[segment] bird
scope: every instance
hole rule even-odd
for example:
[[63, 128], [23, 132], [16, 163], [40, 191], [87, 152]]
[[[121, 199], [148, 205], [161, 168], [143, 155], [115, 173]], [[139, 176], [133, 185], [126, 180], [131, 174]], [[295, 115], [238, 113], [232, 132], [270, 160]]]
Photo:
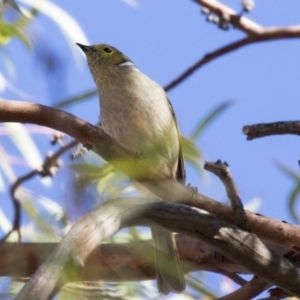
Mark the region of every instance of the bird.
[[[126, 146], [137, 153], [141, 153], [146, 162], [167, 177], [185, 183], [185, 169], [180, 135], [174, 111], [166, 93], [161, 86], [139, 70], [130, 58], [116, 48], [107, 44], [87, 45], [76, 43], [86, 55], [88, 65], [96, 85], [99, 96], [101, 125], [105, 132], [111, 136], [118, 142]], [[174, 234], [165, 229], [152, 227], [151, 230], [154, 241], [156, 268], [156, 274], [158, 291], [163, 294], [168, 294], [169, 292], [180, 293], [184, 291], [186, 286], [176, 246]]]

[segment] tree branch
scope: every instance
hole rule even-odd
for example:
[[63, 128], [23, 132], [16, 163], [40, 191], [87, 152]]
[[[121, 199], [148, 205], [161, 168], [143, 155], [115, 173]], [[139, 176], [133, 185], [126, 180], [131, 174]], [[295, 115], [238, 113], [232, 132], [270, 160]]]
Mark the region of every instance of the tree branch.
[[79, 142], [75, 141], [71, 141], [71, 142], [64, 146], [63, 146], [57, 151], [53, 154], [47, 156], [43, 164], [40, 169], [31, 170], [26, 174], [18, 178], [12, 185], [10, 189], [10, 193], [12, 201], [14, 208], [14, 219], [12, 229], [7, 232], [0, 240], [0, 243], [4, 241], [16, 230], [18, 235], [18, 240], [21, 241], [21, 234], [20, 230], [21, 218], [21, 207], [20, 202], [16, 195], [16, 191], [21, 185], [21, 184], [37, 175], [39, 175], [43, 177], [48, 176], [53, 176], [55, 172], [59, 166], [59, 158], [62, 154], [75, 146]]
[[148, 199], [132, 198], [111, 200], [100, 206], [85, 216], [76, 223], [54, 252], [24, 286], [16, 299], [50, 299], [56, 291], [57, 285], [61, 286], [72, 278], [79, 279], [87, 256], [97, 247], [98, 243], [124, 226], [140, 225], [145, 226], [151, 226], [157, 224], [172, 231], [190, 235], [212, 245], [221, 253], [232, 260], [247, 267], [251, 272], [299, 296], [300, 292], [300, 270], [287, 260], [268, 250], [264, 244], [253, 234], [245, 232], [232, 225], [226, 223], [211, 215], [204, 214], [187, 206]]
[[231, 52], [251, 43], [253, 43], [253, 39], [251, 37], [247, 37], [245, 38], [244, 38], [224, 46], [217, 49], [205, 55], [199, 60], [190, 67], [167, 85], [163, 88], [167, 91], [171, 90], [173, 88], [185, 80], [201, 67], [215, 59], [221, 56]]
[[282, 121], [280, 122], [268, 123], [264, 123], [251, 125], [247, 125], [243, 127], [243, 133], [247, 136], [247, 140], [251, 140], [257, 138], [269, 136], [274, 135], [278, 135], [289, 134], [300, 135], [300, 121]]
[[246, 231], [251, 231], [243, 205], [241, 200], [239, 196], [237, 188], [233, 179], [227, 163], [222, 163], [220, 160], [215, 163], [210, 162], [206, 161], [204, 166], [204, 170], [205, 169], [211, 172], [220, 178], [226, 189], [227, 194], [229, 199], [230, 199], [232, 210], [235, 216], [236, 224], [237, 226]]
[[270, 283], [264, 279], [254, 276], [251, 280], [241, 287], [233, 292], [229, 294], [222, 297], [220, 297], [214, 300], [226, 300], [245, 299], [252, 299], [260, 294], [264, 291], [269, 288], [274, 284]]
[[222, 17], [222, 16], [226, 15], [229, 22], [236, 28], [244, 32], [248, 35], [256, 35], [262, 32], [264, 29], [262, 26], [247, 18], [243, 16], [241, 16], [235, 11], [229, 7], [223, 4], [218, 1], [212, 0], [194, 0], [195, 3], [199, 4], [204, 7], [208, 8], [210, 12], [212, 12]]
[[247, 34], [247, 36], [252, 36], [255, 38], [259, 38], [263, 37], [263, 39], [269, 37], [270, 39], [287, 38], [295, 38], [300, 37], [300, 25], [289, 26], [285, 27], [280, 27], [274, 26], [268, 27], [264, 27], [257, 23], [239, 14], [235, 11], [229, 7], [216, 0], [194, 0], [194, 2], [200, 4], [200, 5], [209, 9], [209, 11], [215, 13], [221, 17], [226, 16], [226, 20], [230, 23], [237, 29]]
[[[219, 202], [199, 193], [195, 193], [192, 189], [185, 187], [181, 184], [172, 180], [163, 180], [160, 174], [143, 163], [129, 150], [122, 146], [109, 136], [102, 130], [76, 117], [53, 108], [24, 102], [0, 100], [0, 122], [25, 122], [53, 128], [71, 135], [80, 142], [91, 145], [93, 151], [118, 168], [125, 172], [129, 176], [136, 174], [132, 173], [132, 169], [141, 174], [149, 172], [155, 174], [153, 178], [158, 178], [158, 181], [142, 183], [162, 199], [179, 202], [208, 211], [224, 221], [235, 224], [235, 220], [231, 207]], [[281, 221], [246, 211], [247, 218], [252, 231], [261, 238], [283, 245], [290, 248], [300, 249], [300, 228]], [[121, 160], [122, 164], [118, 164]]]
[[[139, 155], [133, 152], [124, 146], [120, 144], [116, 148], [116, 141], [108, 135], [100, 128], [89, 123], [64, 111], [43, 105], [18, 101], [10, 101], [0, 100], [0, 122], [8, 122], [31, 123], [52, 128], [65, 133], [71, 136], [85, 146], [88, 150], [92, 150], [99, 155], [126, 173], [133, 173], [129, 176], [134, 178], [138, 176], [134, 170], [130, 171], [130, 169], [126, 163], [129, 159], [132, 163], [133, 159], [137, 163]], [[120, 158], [125, 159], [120, 163]]]
[[[133, 281], [155, 279], [155, 268], [153, 244], [152, 240], [143, 240], [126, 243], [118, 244], [108, 244], [104, 243], [96, 247], [88, 256], [84, 264], [84, 268], [80, 274], [80, 279], [84, 281]], [[184, 272], [187, 273], [198, 270], [207, 271], [215, 271], [224, 275], [241, 284], [240, 278], [231, 275], [234, 273], [245, 274], [249, 274], [247, 268], [232, 261], [220, 254], [211, 246], [197, 238], [197, 239], [177, 233], [176, 238], [177, 249], [181, 260]], [[0, 276], [20, 277], [25, 278], [31, 277], [37, 269], [51, 254], [58, 247], [59, 243], [8, 243], [0, 243]], [[284, 247], [279, 247], [274, 244], [268, 243], [267, 247], [281, 256], [288, 250]]]
[[233, 9], [215, 0], [195, 0], [193, 1], [207, 8], [212, 12], [215, 13], [221, 17], [221, 19], [225, 19], [235, 27], [248, 35], [246, 37], [217, 49], [205, 55], [180, 75], [165, 86], [165, 90], [168, 91], [181, 83], [190, 76], [197, 70], [206, 64], [217, 58], [250, 44], [259, 42], [270, 41], [280, 39], [300, 38], [300, 25], [289, 26], [285, 27], [263, 27], [249, 19], [236, 13]]

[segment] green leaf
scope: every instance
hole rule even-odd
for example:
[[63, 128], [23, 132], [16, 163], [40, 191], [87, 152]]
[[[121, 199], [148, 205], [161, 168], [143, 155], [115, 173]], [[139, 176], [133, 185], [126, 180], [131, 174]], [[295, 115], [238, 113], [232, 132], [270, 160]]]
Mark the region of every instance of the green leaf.
[[44, 233], [43, 237], [49, 239], [47, 240], [56, 241], [55, 229], [53, 227], [49, 222], [44, 220], [43, 215], [39, 210], [38, 211], [35, 204], [34, 204], [32, 199], [27, 198], [23, 198], [21, 202], [22, 207], [24, 210], [35, 223], [38, 229], [43, 233]]
[[201, 174], [203, 170], [201, 163], [201, 159], [202, 155], [199, 149], [198, 150], [194, 140], [192, 140], [183, 136], [181, 136], [181, 142], [184, 156], [185, 160], [191, 164], [194, 168], [195, 167]]
[[3, 232], [6, 233], [10, 230], [11, 230], [11, 229], [13, 225], [1, 208], [0, 209], [0, 227]]
[[69, 14], [57, 5], [50, 1], [40, 0], [19, 0], [23, 3], [32, 7], [46, 15], [54, 21], [64, 35], [76, 60], [79, 61], [79, 56], [81, 60], [84, 56], [83, 52], [78, 50], [78, 47], [74, 44], [77, 42], [88, 45], [89, 43], [87, 38], [82, 29], [76, 20]]
[[97, 166], [90, 164], [85, 163], [83, 164], [74, 164], [70, 166], [70, 168], [78, 172], [83, 176], [86, 177], [86, 184], [90, 184], [93, 181], [95, 181], [103, 178], [116, 171], [116, 169], [111, 165], [107, 163], [101, 166]]
[[279, 162], [276, 163], [276, 164], [278, 168], [291, 178], [296, 181], [299, 181], [300, 184], [300, 179], [299, 174], [294, 171], [283, 164]]
[[34, 17], [38, 14], [38, 10], [37, 10], [33, 8], [25, 13], [25, 10], [24, 13], [12, 24], [15, 26], [21, 29], [23, 29], [32, 21], [33, 17]]
[[215, 299], [216, 297], [216, 295], [204, 287], [204, 284], [199, 284], [199, 280], [200, 279], [196, 278], [190, 274], [187, 276], [186, 277], [186, 282], [190, 288], [191, 288], [199, 292], [204, 295], [209, 299]]
[[194, 130], [190, 137], [193, 140], [197, 139], [208, 126], [208, 125], [212, 123], [212, 121], [228, 108], [233, 105], [234, 101], [232, 100], [228, 100], [223, 102], [216, 107], [203, 118], [198, 124]]
[[3, 4], [8, 5], [14, 9], [18, 12], [22, 14], [22, 12], [17, 4], [14, 0], [3, 0]]
[[287, 175], [294, 180], [295, 184], [295, 185], [290, 194], [288, 198], [288, 203], [289, 211], [293, 219], [298, 223], [300, 223], [300, 219], [299, 216], [296, 211], [296, 205], [300, 195], [300, 178], [299, 174], [295, 172], [286, 166], [281, 163], [277, 162], [279, 163], [276, 163], [277, 167]]
[[9, 160], [8, 159], [8, 152], [7, 154], [5, 150], [0, 144], [0, 169], [6, 177], [10, 183], [12, 183], [17, 179], [17, 175], [16, 175], [12, 166]]
[[288, 198], [288, 202], [289, 210], [293, 219], [298, 223], [300, 223], [300, 219], [298, 213], [297, 215], [296, 208], [297, 200], [299, 199], [300, 191], [300, 186], [298, 183], [294, 188], [290, 194]]
[[25, 125], [17, 123], [5, 123], [1, 126], [4, 126], [6, 128], [9, 133], [8, 135], [23, 156], [30, 167], [34, 169], [40, 167], [43, 163], [43, 159], [39, 150], [39, 149], [31, 135], [29, 134], [27, 129]]
[[12, 37], [16, 37], [21, 41], [29, 48], [31, 47], [31, 44], [29, 39], [26, 35], [22, 29], [15, 25], [6, 23], [1, 20], [0, 21], [0, 45], [4, 45], [8, 43], [11, 39]]

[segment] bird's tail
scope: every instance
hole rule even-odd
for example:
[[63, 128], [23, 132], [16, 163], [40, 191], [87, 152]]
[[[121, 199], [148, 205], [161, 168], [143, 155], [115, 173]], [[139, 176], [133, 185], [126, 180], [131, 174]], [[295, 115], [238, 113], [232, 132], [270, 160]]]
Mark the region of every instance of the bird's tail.
[[164, 229], [160, 229], [152, 228], [151, 230], [155, 245], [156, 267], [158, 291], [164, 294], [168, 294], [170, 291], [176, 293], [182, 293], [185, 289], [185, 281], [177, 251], [176, 246], [174, 234]]

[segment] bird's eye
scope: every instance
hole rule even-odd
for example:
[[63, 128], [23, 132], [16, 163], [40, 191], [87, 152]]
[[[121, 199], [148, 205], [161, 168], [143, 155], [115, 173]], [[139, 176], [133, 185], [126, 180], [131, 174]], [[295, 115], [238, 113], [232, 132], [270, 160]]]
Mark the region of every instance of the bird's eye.
[[105, 47], [104, 50], [106, 53], [111, 53], [112, 51], [112, 49], [108, 47]]

